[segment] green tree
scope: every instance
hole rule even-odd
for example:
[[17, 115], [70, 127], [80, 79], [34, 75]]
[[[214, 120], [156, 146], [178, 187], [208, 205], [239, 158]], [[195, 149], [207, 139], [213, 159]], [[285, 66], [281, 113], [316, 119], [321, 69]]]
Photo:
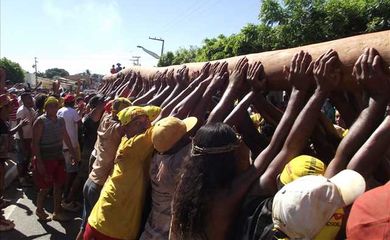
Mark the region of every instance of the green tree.
[[56, 76], [64, 77], [69, 76], [69, 74], [65, 69], [57, 68], [50, 68], [52, 69], [47, 69], [45, 72], [45, 76], [48, 78], [52, 78]]
[[174, 57], [175, 57], [173, 52], [169, 51], [168, 52], [164, 54], [164, 55], [160, 57], [158, 64], [158, 67], [168, 66], [173, 65], [173, 63]]
[[188, 49], [181, 48], [174, 53], [169, 51], [160, 62], [165, 66], [184, 63], [191, 61], [206, 61], [222, 59], [234, 56], [260, 52], [294, 47], [337, 39], [364, 33], [386, 30], [390, 29], [390, 0], [262, 0], [261, 3], [259, 17], [259, 24], [248, 24], [242, 28], [239, 33], [228, 36], [220, 35], [215, 38], [207, 38], [203, 41], [202, 45], [198, 48], [192, 46]]
[[11, 82], [16, 83], [20, 83], [24, 82], [24, 71], [19, 64], [8, 59], [4, 57], [0, 59], [0, 67], [4, 69], [5, 69], [7, 78], [7, 80], [11, 80]]

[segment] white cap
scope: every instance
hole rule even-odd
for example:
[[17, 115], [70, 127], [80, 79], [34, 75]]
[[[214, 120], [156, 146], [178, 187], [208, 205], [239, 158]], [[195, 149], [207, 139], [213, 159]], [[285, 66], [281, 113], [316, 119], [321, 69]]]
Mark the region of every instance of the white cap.
[[274, 197], [272, 214], [275, 228], [280, 230], [291, 238], [304, 239], [313, 239], [328, 221], [337, 209], [350, 204], [365, 191], [365, 182], [363, 177], [357, 172], [350, 170], [343, 170], [332, 178], [328, 179], [322, 176], [304, 176], [284, 186]]

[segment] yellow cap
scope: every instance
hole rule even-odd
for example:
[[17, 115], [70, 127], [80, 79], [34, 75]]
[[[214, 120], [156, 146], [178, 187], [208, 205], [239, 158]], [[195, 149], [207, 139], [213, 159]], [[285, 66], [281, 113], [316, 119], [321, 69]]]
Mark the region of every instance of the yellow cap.
[[44, 105], [45, 109], [47, 105], [50, 104], [57, 104], [58, 106], [59, 102], [55, 97], [51, 96], [49, 96], [45, 101]]
[[182, 137], [196, 125], [197, 121], [197, 117], [189, 117], [183, 120], [170, 116], [160, 120], [154, 125], [152, 135], [152, 140], [154, 147], [158, 152], [162, 153], [166, 152], [172, 148]]
[[135, 117], [143, 115], [147, 116], [147, 114], [142, 107], [135, 106], [131, 106], [126, 108], [125, 108], [122, 110], [117, 114], [118, 118], [122, 125], [126, 125], [130, 123], [134, 120]]
[[122, 97], [121, 97], [112, 101], [111, 111], [115, 113], [117, 113], [124, 109], [124, 108], [128, 107], [132, 105], [131, 101], [126, 98]]
[[284, 168], [280, 176], [280, 181], [285, 185], [295, 180], [300, 177], [308, 175], [323, 175], [325, 171], [325, 167], [324, 163], [320, 160], [314, 157], [307, 155], [301, 155], [297, 157], [296, 157], [289, 162]]
[[161, 111], [161, 108], [156, 106], [150, 105], [148, 106], [144, 106], [143, 108], [147, 114], [151, 122], [155, 120], [159, 115]]

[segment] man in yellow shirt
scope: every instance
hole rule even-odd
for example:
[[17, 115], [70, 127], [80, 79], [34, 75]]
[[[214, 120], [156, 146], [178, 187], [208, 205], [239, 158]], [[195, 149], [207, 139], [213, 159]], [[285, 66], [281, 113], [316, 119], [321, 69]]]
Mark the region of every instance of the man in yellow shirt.
[[124, 109], [118, 113], [118, 117], [122, 125], [126, 126], [126, 136], [123, 137], [117, 151], [114, 168], [112, 173], [107, 180], [101, 192], [101, 194], [88, 219], [88, 223], [84, 235], [84, 239], [135, 239], [138, 233], [140, 227], [145, 196], [148, 180], [148, 172], [151, 158], [154, 149], [151, 138], [152, 134], [152, 127], [146, 111], [141, 107], [132, 106]]

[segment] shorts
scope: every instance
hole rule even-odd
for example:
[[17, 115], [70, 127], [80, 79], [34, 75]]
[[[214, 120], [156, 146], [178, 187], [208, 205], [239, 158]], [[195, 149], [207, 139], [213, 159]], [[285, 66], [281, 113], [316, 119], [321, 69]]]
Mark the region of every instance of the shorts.
[[[16, 156], [16, 160], [17, 164], [22, 165], [28, 164], [32, 155], [32, 139], [16, 139], [16, 151], [17, 155]], [[25, 151], [22, 150], [24, 149]]]
[[33, 162], [33, 177], [36, 184], [39, 188], [44, 189], [52, 187], [54, 185], [59, 186], [63, 186], [65, 182], [66, 178], [66, 174], [64, 168], [64, 159], [48, 160], [43, 160], [43, 163], [46, 171], [46, 175], [51, 177], [51, 180], [46, 179], [44, 175], [43, 175], [37, 171], [36, 159], [34, 157]]
[[83, 191], [84, 201], [83, 213], [82, 218], [81, 229], [84, 230], [87, 223], [88, 218], [94, 206], [98, 200], [103, 186], [98, 185], [89, 178], [88, 178], [84, 185]]
[[[63, 153], [65, 160], [65, 169], [66, 173], [74, 173], [78, 172], [80, 168], [80, 164], [77, 164], [77, 163], [73, 165], [71, 159], [72, 161], [72, 155], [71, 155], [69, 150], [64, 148]], [[76, 154], [78, 154], [80, 156], [80, 152], [79, 147], [77, 147], [75, 148]], [[80, 157], [78, 158], [80, 159]]]
[[121, 240], [117, 238], [113, 238], [105, 235], [101, 233], [92, 227], [88, 224], [87, 223], [84, 234], [83, 235], [83, 239], [86, 240]]

